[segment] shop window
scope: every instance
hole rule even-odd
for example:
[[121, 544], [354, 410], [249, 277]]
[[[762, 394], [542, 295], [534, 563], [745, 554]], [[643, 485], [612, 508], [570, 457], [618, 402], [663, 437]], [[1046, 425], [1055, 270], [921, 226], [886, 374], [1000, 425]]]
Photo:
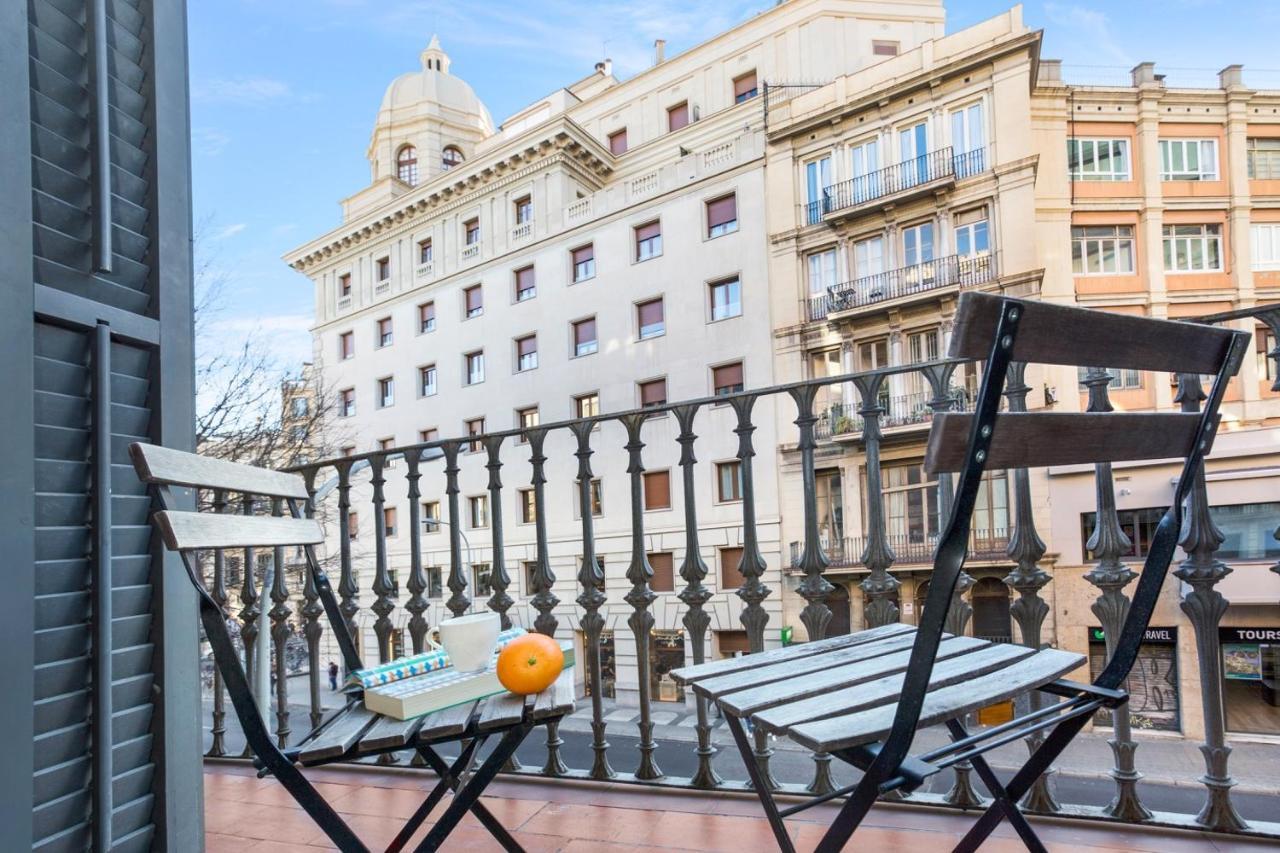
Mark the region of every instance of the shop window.
[[[1137, 660], [1123, 687], [1129, 694], [1128, 706], [1133, 728], [1149, 730], [1180, 731], [1177, 653], [1177, 627], [1148, 627], [1139, 648]], [[1090, 679], [1095, 681], [1104, 668], [1107, 660], [1104, 631], [1100, 628], [1088, 628]], [[1095, 717], [1095, 725], [1111, 726], [1111, 711], [1100, 710]]]
[[1227, 730], [1233, 732], [1275, 735], [1280, 734], [1280, 682], [1277, 677], [1280, 666], [1280, 627], [1219, 627], [1223, 664], [1223, 696]]
[[682, 668], [685, 664], [683, 631], [673, 630], [655, 630], [651, 632], [649, 645], [651, 694], [657, 701], [670, 702], [684, 702], [684, 689], [670, 677], [671, 671]]

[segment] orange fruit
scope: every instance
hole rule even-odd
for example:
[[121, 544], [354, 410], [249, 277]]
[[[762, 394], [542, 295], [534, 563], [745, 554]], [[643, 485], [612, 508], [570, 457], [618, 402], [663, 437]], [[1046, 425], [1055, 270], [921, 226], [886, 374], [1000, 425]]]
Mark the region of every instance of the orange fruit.
[[527, 695], [540, 692], [550, 686], [561, 672], [564, 665], [564, 655], [558, 643], [551, 637], [538, 633], [528, 633], [514, 640], [501, 650], [497, 659], [496, 672], [500, 683], [511, 692], [520, 695]]

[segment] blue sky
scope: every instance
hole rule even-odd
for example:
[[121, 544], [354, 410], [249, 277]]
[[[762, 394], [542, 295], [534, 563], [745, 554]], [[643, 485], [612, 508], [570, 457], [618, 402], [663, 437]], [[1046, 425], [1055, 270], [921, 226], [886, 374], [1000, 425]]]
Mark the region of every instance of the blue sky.
[[[586, 74], [601, 56], [611, 56], [617, 76], [628, 77], [648, 66], [654, 38], [667, 38], [669, 57], [772, 4], [771, 0], [608, 0], [444, 3], [439, 0], [191, 0], [189, 9], [195, 211], [204, 259], [227, 280], [221, 309], [210, 328], [217, 343], [233, 343], [256, 331], [267, 335], [282, 365], [297, 364], [310, 354], [309, 326], [313, 294], [308, 280], [284, 266], [280, 254], [339, 224], [339, 200], [368, 184], [365, 152], [379, 100], [392, 77], [418, 67], [418, 54], [435, 31], [453, 60], [452, 71], [470, 82], [498, 122], [533, 100]], [[1097, 83], [1122, 78], [1133, 64], [1150, 59], [1167, 70], [1171, 84], [1207, 85], [1218, 68], [1240, 62], [1251, 85], [1280, 89], [1280, 58], [1274, 55], [1274, 34], [1280, 26], [1280, 3], [1268, 0], [1031, 0], [1023, 8], [1029, 26], [1046, 29], [1043, 56], [1064, 59], [1068, 80]], [[1008, 6], [995, 0], [951, 0], [947, 4], [949, 33], [999, 13]]]

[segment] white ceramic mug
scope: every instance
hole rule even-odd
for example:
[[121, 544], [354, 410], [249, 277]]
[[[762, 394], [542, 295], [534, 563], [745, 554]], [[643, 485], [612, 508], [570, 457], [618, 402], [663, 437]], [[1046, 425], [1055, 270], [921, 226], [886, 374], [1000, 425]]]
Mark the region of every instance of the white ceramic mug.
[[477, 672], [486, 668], [492, 659], [501, 625], [499, 614], [492, 612], [465, 615], [443, 621], [432, 631], [439, 634], [439, 643], [431, 640], [433, 647], [443, 647], [455, 669], [460, 672]]

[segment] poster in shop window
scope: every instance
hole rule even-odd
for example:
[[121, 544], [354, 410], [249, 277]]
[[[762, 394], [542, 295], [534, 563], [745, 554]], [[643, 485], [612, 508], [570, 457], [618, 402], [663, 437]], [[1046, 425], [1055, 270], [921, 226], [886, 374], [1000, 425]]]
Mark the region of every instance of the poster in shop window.
[[1233, 680], [1261, 681], [1262, 677], [1262, 659], [1260, 646], [1254, 644], [1224, 644], [1222, 648], [1224, 667], [1224, 677]]

